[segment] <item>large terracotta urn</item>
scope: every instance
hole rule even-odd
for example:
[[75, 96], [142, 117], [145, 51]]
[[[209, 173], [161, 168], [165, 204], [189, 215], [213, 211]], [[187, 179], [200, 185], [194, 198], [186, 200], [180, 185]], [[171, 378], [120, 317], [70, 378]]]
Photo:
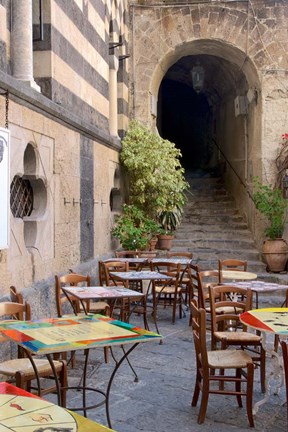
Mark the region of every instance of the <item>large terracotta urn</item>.
[[287, 263], [288, 257], [288, 244], [285, 239], [280, 238], [273, 240], [264, 240], [263, 247], [262, 251], [265, 262], [266, 262], [268, 271], [275, 272], [281, 272], [285, 271]]

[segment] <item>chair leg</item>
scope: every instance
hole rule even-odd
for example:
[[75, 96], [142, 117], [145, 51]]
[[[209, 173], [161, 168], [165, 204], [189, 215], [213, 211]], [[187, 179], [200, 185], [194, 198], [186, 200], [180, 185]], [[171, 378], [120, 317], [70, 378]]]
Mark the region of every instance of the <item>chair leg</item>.
[[60, 378], [59, 376], [61, 388], [60, 392], [61, 394], [61, 405], [64, 409], [66, 407], [66, 403], [67, 385], [67, 366], [66, 361], [61, 361], [62, 365], [62, 368], [60, 372]]
[[266, 353], [263, 347], [261, 345], [260, 352], [260, 372], [261, 388], [261, 392], [264, 393], [265, 393], [266, 389]]
[[246, 400], [246, 407], [248, 419], [250, 427], [254, 427], [253, 410], [252, 404], [253, 402], [253, 388], [254, 370], [254, 366], [251, 362], [251, 364], [248, 364], [247, 371], [247, 379]]
[[203, 382], [202, 392], [202, 396], [201, 401], [200, 408], [198, 416], [198, 424], [200, 424], [204, 423], [205, 420], [208, 403], [209, 393], [209, 382]]
[[200, 390], [200, 386], [202, 378], [201, 375], [197, 369], [197, 371], [195, 384], [193, 396], [191, 404], [194, 408], [196, 406], [199, 398]]
[[[240, 382], [241, 376], [242, 374], [241, 369], [237, 369], [236, 372], [236, 377], [240, 380], [235, 382], [235, 388], [236, 392], [241, 392], [241, 380]], [[243, 406], [242, 401], [241, 394], [237, 394], [236, 396], [238, 404], [238, 405], [241, 409]]]

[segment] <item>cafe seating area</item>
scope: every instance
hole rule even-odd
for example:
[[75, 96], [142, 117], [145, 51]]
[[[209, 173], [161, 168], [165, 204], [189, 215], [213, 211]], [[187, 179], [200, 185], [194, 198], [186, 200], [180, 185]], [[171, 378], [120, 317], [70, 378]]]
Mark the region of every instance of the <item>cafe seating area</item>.
[[[217, 422], [216, 406], [221, 407], [223, 416], [230, 416], [228, 424], [244, 430], [248, 427], [259, 428], [262, 423], [261, 416], [268, 412], [271, 394], [267, 381], [273, 374], [271, 355], [261, 329], [252, 326], [254, 330], [241, 322], [241, 316], [253, 309], [253, 299], [257, 292], [257, 306], [261, 308], [261, 294], [265, 289], [264, 282], [256, 284], [257, 274], [249, 272], [246, 261], [232, 259], [220, 261], [218, 269], [201, 270], [193, 260], [193, 254], [182, 251], [160, 255], [140, 254], [130, 251], [124, 251], [99, 262], [98, 279], [94, 281], [89, 274], [83, 275], [71, 271], [64, 275], [55, 275], [55, 300], [58, 316], [73, 321], [74, 317], [82, 319], [98, 314], [135, 325], [143, 328], [143, 339], [133, 354], [118, 342], [109, 356], [110, 343], [103, 343], [104, 350], [90, 349], [89, 357], [80, 350], [71, 348], [71, 360], [67, 355], [69, 345], [65, 345], [65, 351], [55, 350], [54, 361], [64, 366], [60, 376], [61, 405], [66, 406], [66, 388], [78, 389], [73, 380], [84, 380], [85, 385], [78, 388], [92, 389], [94, 372], [89, 377], [89, 361], [96, 363], [97, 376], [102, 385], [108, 382], [112, 397], [105, 414], [100, 404], [90, 412], [83, 408], [84, 415], [96, 420], [118, 430], [114, 424], [115, 412], [117, 425], [121, 414], [115, 402], [124, 391], [117, 392], [117, 376], [123, 373], [131, 394], [125, 393], [125, 398], [132, 401], [136, 394], [141, 405], [141, 383], [152, 390], [156, 382], [163, 382], [156, 407], [163, 397], [172, 398], [178, 387], [168, 377], [168, 372], [185, 375], [184, 393], [176, 402], [182, 401], [184, 413], [190, 416], [190, 422], [193, 426]], [[11, 287], [11, 305], [21, 305], [23, 309], [30, 308], [26, 301], [15, 287]], [[15, 385], [29, 391], [33, 375], [23, 381], [13, 380]], [[145, 331], [154, 336], [162, 335], [152, 343], [144, 344]], [[281, 386], [277, 396], [283, 399], [279, 404], [279, 411], [286, 399], [285, 386]], [[20, 342], [18, 351], [19, 363], [25, 355]], [[168, 356], [162, 367], [157, 359], [157, 355]], [[115, 381], [116, 393], [110, 387], [109, 372]], [[287, 355], [282, 337], [281, 345], [287, 364]], [[279, 344], [278, 356], [283, 366], [282, 353]], [[72, 399], [72, 405], [79, 399], [76, 391]], [[8, 331], [2, 335], [17, 341]], [[46, 395], [52, 391], [42, 392], [38, 388], [38, 396]], [[146, 352], [145, 359], [139, 358], [140, 352]], [[284, 284], [281, 288], [285, 299], [286, 291]], [[288, 364], [282, 367], [287, 376]], [[145, 368], [150, 371], [151, 377], [144, 373]], [[153, 401], [158, 391], [154, 388]], [[86, 393], [82, 405], [86, 406]], [[145, 425], [147, 431], [163, 429], [150, 429]], [[133, 377], [138, 383], [131, 384]], [[223, 404], [223, 397], [229, 398]], [[249, 285], [241, 287], [241, 283]], [[83, 360], [85, 365], [83, 374]]]

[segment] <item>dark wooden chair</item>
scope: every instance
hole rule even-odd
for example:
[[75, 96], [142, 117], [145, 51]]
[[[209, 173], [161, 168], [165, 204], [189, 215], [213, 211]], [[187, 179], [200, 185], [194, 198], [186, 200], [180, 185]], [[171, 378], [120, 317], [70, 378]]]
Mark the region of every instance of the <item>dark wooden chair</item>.
[[164, 307], [168, 306], [172, 306], [172, 323], [174, 324], [176, 320], [176, 311], [178, 305], [179, 314], [179, 318], [182, 318], [182, 288], [180, 284], [181, 269], [181, 265], [179, 264], [168, 262], [164, 260], [156, 263], [151, 262], [151, 269], [154, 271], [158, 271], [164, 275], [172, 278], [169, 280], [161, 279], [152, 281], [153, 308], [153, 312], [156, 317], [158, 305], [162, 303]]
[[[193, 337], [196, 355], [196, 365], [197, 369], [195, 386], [192, 401], [192, 406], [196, 406], [201, 392], [202, 394], [198, 419], [199, 424], [204, 423], [210, 394], [227, 395], [236, 396], [239, 407], [242, 407], [242, 396], [246, 396], [246, 409], [249, 423], [251, 427], [254, 427], [253, 410], [252, 411], [253, 391], [254, 365], [251, 357], [245, 351], [233, 349], [229, 350], [208, 351], [206, 343], [206, 311], [202, 308], [198, 309], [196, 300], [192, 300], [191, 305]], [[234, 389], [230, 384], [235, 383]], [[243, 383], [246, 388], [242, 388]], [[235, 371], [234, 375], [230, 372]], [[228, 387], [224, 386], [228, 383]], [[223, 414], [225, 409], [223, 406]]]
[[217, 349], [217, 343], [220, 343], [222, 349], [232, 346], [236, 346], [249, 352], [255, 364], [260, 366], [261, 391], [264, 393], [266, 388], [265, 382], [266, 374], [266, 354], [262, 344], [262, 338], [257, 334], [248, 332], [246, 327], [240, 322], [239, 315], [244, 312], [251, 310], [252, 300], [252, 291], [248, 289], [225, 285], [213, 286], [209, 288], [210, 296], [211, 322], [211, 346], [213, 350]]

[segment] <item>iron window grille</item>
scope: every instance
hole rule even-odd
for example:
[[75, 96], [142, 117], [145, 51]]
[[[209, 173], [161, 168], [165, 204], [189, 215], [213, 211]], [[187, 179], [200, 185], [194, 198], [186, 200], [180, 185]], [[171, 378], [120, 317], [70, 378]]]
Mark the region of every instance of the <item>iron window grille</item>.
[[12, 181], [10, 188], [10, 206], [12, 214], [16, 218], [22, 218], [26, 216], [30, 216], [32, 212], [33, 208], [33, 189], [31, 184], [29, 180], [23, 178], [18, 176], [15, 176]]

